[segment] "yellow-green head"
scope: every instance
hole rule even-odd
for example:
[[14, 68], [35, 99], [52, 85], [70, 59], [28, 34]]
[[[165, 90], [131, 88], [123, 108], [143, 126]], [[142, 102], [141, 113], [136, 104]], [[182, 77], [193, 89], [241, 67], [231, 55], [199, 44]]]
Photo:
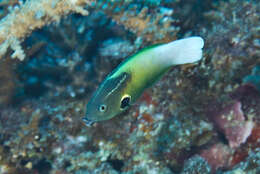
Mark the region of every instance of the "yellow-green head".
[[124, 93], [128, 82], [130, 82], [131, 78], [130, 74], [126, 73], [121, 73], [118, 77], [110, 78], [109, 77], [105, 80], [98, 90], [96, 91], [87, 105], [86, 112], [86, 117], [82, 119], [87, 125], [91, 125], [93, 123], [98, 121], [107, 120], [124, 111], [129, 107], [131, 100], [131, 96], [126, 94], [125, 96]]

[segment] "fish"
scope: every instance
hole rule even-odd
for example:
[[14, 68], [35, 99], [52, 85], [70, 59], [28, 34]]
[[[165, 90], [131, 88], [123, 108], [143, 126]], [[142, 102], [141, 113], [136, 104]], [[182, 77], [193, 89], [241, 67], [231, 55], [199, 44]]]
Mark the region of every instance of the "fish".
[[125, 60], [120, 64], [109, 74], [107, 76], [90, 99], [86, 106], [86, 113], [82, 120], [88, 126], [90, 126], [97, 122], [108, 120], [127, 110], [130, 106], [134, 104], [146, 89], [150, 87], [155, 83], [174, 66], [177, 65], [195, 63], [202, 59], [203, 51], [204, 41], [199, 35], [186, 38], [163, 44], [154, 45], [143, 49]]

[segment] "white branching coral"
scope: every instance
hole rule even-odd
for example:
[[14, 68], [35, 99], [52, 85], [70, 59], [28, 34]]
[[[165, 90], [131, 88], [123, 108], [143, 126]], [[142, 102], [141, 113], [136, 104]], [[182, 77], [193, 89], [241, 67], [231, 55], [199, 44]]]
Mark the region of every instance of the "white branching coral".
[[25, 55], [20, 44], [20, 42], [34, 30], [43, 27], [43, 26], [52, 22], [58, 22], [62, 16], [66, 15], [73, 12], [79, 13], [83, 15], [87, 15], [88, 11], [84, 7], [85, 5], [90, 3], [95, 0], [28, 0], [23, 4], [18, 7], [14, 8], [9, 14], [0, 21], [0, 57], [1, 59], [9, 47], [14, 51], [11, 58], [17, 58], [21, 60], [25, 59]]

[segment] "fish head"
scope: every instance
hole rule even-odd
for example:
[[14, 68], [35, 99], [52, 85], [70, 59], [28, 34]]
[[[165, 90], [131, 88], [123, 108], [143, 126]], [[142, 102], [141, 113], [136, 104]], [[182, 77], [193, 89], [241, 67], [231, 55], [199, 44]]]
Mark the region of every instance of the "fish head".
[[91, 98], [86, 107], [86, 113], [84, 118], [83, 119], [86, 125], [90, 126], [95, 122], [107, 120], [112, 118], [124, 111], [129, 107], [131, 99], [131, 97], [129, 94], [125, 94], [125, 89], [127, 84], [129, 80], [129, 75], [126, 73], [122, 73], [122, 74], [116, 77], [111, 78], [107, 78], [101, 85]]

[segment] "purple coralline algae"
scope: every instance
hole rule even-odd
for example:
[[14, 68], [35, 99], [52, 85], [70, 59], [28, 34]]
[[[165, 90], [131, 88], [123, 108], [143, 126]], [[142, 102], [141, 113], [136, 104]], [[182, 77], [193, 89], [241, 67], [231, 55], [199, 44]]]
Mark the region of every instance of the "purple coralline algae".
[[218, 129], [225, 134], [227, 140], [228, 140], [230, 148], [236, 148], [240, 146], [240, 144], [246, 142], [246, 140], [251, 133], [254, 126], [254, 124], [252, 120], [251, 119], [253, 118], [247, 118], [250, 120], [245, 120], [245, 117], [242, 110], [240, 102], [237, 101], [232, 104], [228, 106], [227, 106], [219, 113], [215, 115], [211, 116], [213, 121], [216, 125]]

